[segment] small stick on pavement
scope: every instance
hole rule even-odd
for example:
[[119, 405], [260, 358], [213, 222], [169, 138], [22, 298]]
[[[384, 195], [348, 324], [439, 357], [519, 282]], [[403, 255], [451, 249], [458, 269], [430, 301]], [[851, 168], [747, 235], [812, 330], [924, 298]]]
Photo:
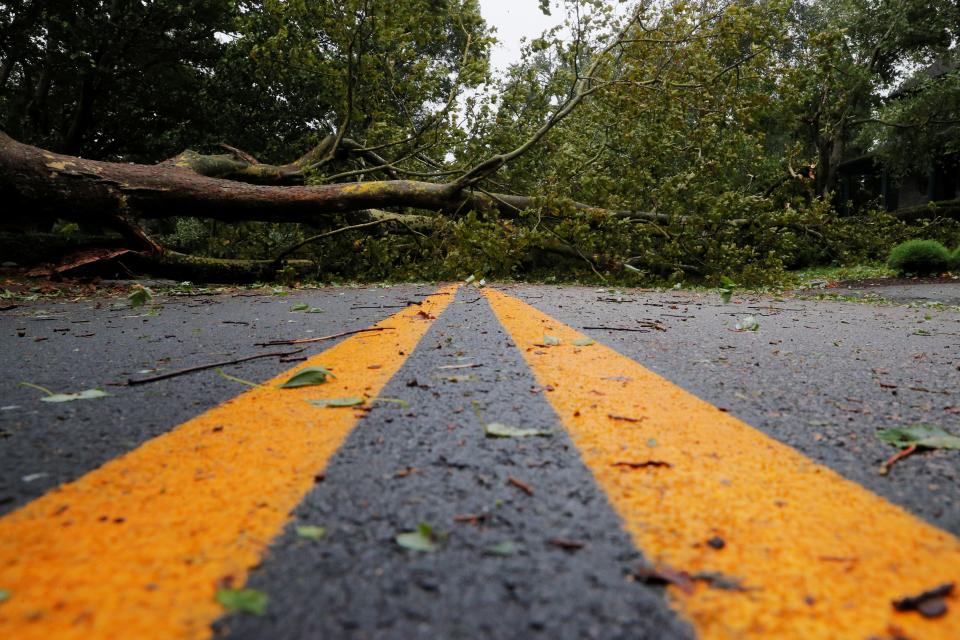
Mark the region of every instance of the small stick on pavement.
[[203, 370], [236, 364], [256, 359], [270, 357], [288, 357], [299, 353], [305, 350], [305, 347], [294, 351], [284, 352], [276, 352], [254, 355], [232, 360], [205, 364], [178, 370], [146, 378], [136, 379], [128, 379], [125, 385], [133, 386], [162, 380]]
[[614, 331], [637, 332], [649, 332], [649, 329], [634, 328], [622, 327], [598, 326], [588, 326], [586, 327], [582, 327], [583, 330], [601, 330]]
[[512, 476], [508, 476], [507, 483], [519, 489], [529, 496], [533, 496], [534, 492], [532, 488], [526, 483]]
[[291, 345], [311, 343], [329, 340], [341, 337], [361, 333], [388, 330], [393, 330], [393, 327], [374, 327], [344, 332], [321, 337], [287, 340], [278, 340], [261, 343], [256, 343], [256, 346], [270, 346]]
[[917, 444], [913, 444], [906, 448], [899, 451], [888, 458], [881, 466], [879, 471], [880, 475], [886, 475], [889, 471], [890, 467], [898, 461], [914, 453], [917, 449]]

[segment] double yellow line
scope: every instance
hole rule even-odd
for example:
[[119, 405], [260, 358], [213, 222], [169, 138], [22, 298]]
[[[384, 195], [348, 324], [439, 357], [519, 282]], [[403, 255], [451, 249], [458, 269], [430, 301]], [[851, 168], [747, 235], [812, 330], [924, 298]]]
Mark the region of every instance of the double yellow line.
[[[551, 389], [546, 396], [637, 545], [662, 574], [688, 576], [670, 591], [674, 607], [691, 621], [701, 638], [864, 638], [875, 637], [960, 638], [960, 601], [954, 599], [946, 616], [932, 620], [893, 611], [890, 600], [960, 578], [960, 542], [686, 392], [603, 345], [574, 346], [581, 334], [515, 299], [485, 289], [490, 304], [541, 384]], [[0, 519], [0, 586], [13, 596], [0, 605], [0, 638], [209, 638], [211, 623], [224, 612], [213, 597], [219, 584], [239, 587], [357, 421], [351, 410], [325, 411], [321, 422], [308, 397], [377, 396], [452, 298], [452, 286], [379, 324], [395, 330], [356, 335], [269, 382], [190, 421]], [[338, 376], [324, 386], [282, 391], [275, 387], [298, 369], [321, 364]], [[560, 346], [542, 346], [545, 333], [560, 338]]]

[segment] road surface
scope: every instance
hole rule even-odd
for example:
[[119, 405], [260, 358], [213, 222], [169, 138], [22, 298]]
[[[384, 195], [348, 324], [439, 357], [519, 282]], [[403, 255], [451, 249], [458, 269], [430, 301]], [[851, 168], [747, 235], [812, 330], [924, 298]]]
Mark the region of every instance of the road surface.
[[[828, 638], [960, 638], [960, 598], [955, 594], [920, 602], [926, 613], [894, 610], [891, 601], [960, 580], [960, 450], [925, 450], [901, 459], [883, 476], [877, 470], [897, 449], [876, 438], [879, 430], [925, 422], [960, 435], [960, 314], [948, 309], [741, 296], [725, 306], [715, 294], [518, 285], [487, 288], [404, 286], [158, 298], [153, 306], [131, 310], [125, 300], [29, 303], [0, 313], [0, 347], [5, 355], [0, 400], [0, 637], [33, 638]], [[124, 383], [200, 364], [304, 350], [131, 386]], [[297, 369], [322, 365], [335, 375], [319, 386], [279, 389]], [[44, 392], [21, 381], [61, 393], [103, 388], [108, 397], [61, 403], [43, 402]], [[269, 598], [262, 615], [227, 610], [221, 600], [232, 595]], [[323, 342], [262, 347], [258, 343], [325, 336], [374, 328]], [[757, 331], [735, 330], [748, 314], [760, 324]], [[316, 399], [363, 403], [345, 407], [317, 406]]]

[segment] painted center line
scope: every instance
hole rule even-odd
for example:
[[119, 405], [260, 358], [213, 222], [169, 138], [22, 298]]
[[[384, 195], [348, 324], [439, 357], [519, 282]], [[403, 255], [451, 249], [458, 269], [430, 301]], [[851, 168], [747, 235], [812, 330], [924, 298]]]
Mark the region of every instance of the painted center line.
[[[490, 289], [484, 291], [495, 313], [520, 350], [568, 432], [636, 544], [655, 565], [702, 576], [687, 589], [669, 588], [675, 607], [691, 621], [701, 638], [856, 639], [901, 637], [952, 640], [960, 637], [960, 597], [949, 597], [947, 614], [934, 619], [894, 611], [891, 601], [960, 579], [960, 541], [818, 464], [603, 345], [574, 346], [583, 334], [514, 298]], [[546, 346], [545, 333], [560, 340], [559, 346]]]
[[[210, 624], [224, 612], [214, 598], [218, 585], [239, 587], [288, 518], [358, 420], [352, 408], [324, 409], [308, 403], [308, 399], [354, 396], [375, 397], [412, 352], [435, 318], [450, 304], [457, 287], [449, 287], [376, 325], [394, 329], [355, 335], [268, 382], [221, 405], [0, 519], [0, 588], [11, 591], [9, 600], [0, 604], [0, 637], [20, 640], [81, 638], [198, 639], [210, 637]], [[303, 367], [325, 366], [338, 376], [321, 386], [281, 390], [277, 386]]]

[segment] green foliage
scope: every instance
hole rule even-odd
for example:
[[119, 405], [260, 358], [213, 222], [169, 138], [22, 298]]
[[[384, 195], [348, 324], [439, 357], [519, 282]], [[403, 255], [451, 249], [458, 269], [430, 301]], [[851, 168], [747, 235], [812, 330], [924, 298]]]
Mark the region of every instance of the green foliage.
[[950, 263], [950, 269], [954, 271], [960, 271], [960, 245], [952, 253]]
[[938, 274], [950, 268], [951, 257], [949, 251], [939, 242], [932, 240], [921, 240], [917, 239], [902, 243], [893, 248], [888, 259], [888, 266], [902, 274], [921, 275]]

